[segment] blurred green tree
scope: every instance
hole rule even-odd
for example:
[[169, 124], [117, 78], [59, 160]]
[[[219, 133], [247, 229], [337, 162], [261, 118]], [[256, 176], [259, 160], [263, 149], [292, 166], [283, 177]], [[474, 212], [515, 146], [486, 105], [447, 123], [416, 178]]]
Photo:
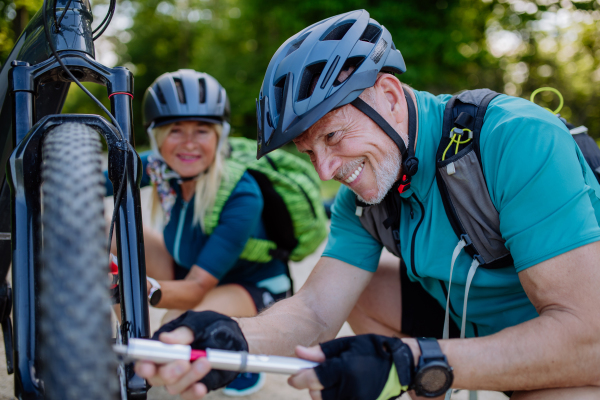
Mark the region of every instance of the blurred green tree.
[[43, 0], [0, 0], [0, 61], [5, 60], [8, 56], [14, 45], [16, 40], [26, 26], [30, 19], [41, 7]]
[[[132, 26], [127, 31], [126, 43], [120, 38], [114, 36], [113, 41], [121, 63], [133, 69], [136, 77], [135, 119], [138, 142], [145, 140], [141, 122], [141, 102], [144, 91], [159, 74], [181, 68], [192, 68], [207, 72], [216, 77], [228, 91], [232, 107], [232, 124], [236, 134], [253, 137], [256, 131], [255, 102], [268, 62], [275, 51], [286, 39], [310, 24], [333, 15], [363, 7], [365, 3], [357, 0], [306, 0], [302, 1], [250, 0], [245, 1], [231, 0], [150, 0], [138, 3]], [[394, 0], [371, 1], [368, 8], [372, 17], [388, 27], [407, 61], [410, 71], [402, 79], [420, 89], [437, 92], [456, 91], [462, 88], [476, 87], [480, 84], [497, 87], [502, 77], [496, 70], [499, 61], [478, 50], [484, 48], [486, 20], [479, 17], [491, 13], [494, 5], [477, 0], [450, 4], [440, 0], [434, 7], [424, 2], [398, 2]], [[465, 42], [475, 49], [472, 57], [465, 58], [457, 47]], [[456, 35], [450, 35], [458, 15], [462, 19], [464, 28]]]
[[[425, 2], [419, 1], [372, 0], [367, 3], [357, 0], [245, 0], [150, 0], [139, 4], [132, 25], [128, 30], [127, 43], [118, 43], [120, 62], [135, 68], [137, 93], [135, 112], [139, 139], [144, 141], [141, 123], [141, 100], [144, 89], [161, 73], [182, 68], [192, 68], [211, 73], [227, 88], [232, 103], [232, 123], [235, 133], [249, 137], [255, 137], [255, 101], [270, 57], [286, 39], [310, 24], [333, 15], [364, 7], [368, 9], [372, 17], [387, 27], [406, 60], [409, 71], [400, 79], [416, 88], [437, 93], [453, 93], [463, 89], [486, 87], [512, 95], [528, 95], [539, 86], [555, 86], [564, 94], [567, 105], [561, 113], [577, 124], [587, 124], [600, 138], [600, 105], [596, 100], [600, 80], [598, 38], [600, 14], [598, 2], [558, 0], [469, 0]], [[555, 101], [547, 93], [538, 100], [547, 107]]]

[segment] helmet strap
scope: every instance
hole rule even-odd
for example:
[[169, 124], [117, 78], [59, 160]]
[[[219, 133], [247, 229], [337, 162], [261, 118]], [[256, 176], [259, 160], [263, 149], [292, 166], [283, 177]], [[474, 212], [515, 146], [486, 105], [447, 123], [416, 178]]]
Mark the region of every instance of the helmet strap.
[[399, 182], [398, 192], [402, 193], [410, 188], [411, 178], [418, 172], [418, 160], [415, 155], [414, 150], [414, 146], [416, 139], [416, 108], [412, 99], [409, 94], [405, 92], [405, 96], [409, 115], [408, 123], [409, 127], [408, 140], [408, 147], [406, 147], [401, 137], [391, 125], [374, 109], [359, 97], [352, 101], [351, 104], [370, 118], [374, 122], [392, 139], [399, 149], [402, 159], [402, 176]]

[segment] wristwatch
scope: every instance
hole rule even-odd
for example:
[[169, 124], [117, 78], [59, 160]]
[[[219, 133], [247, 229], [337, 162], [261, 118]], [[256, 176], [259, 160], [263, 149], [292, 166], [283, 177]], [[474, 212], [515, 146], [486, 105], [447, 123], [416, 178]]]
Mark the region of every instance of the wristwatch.
[[414, 384], [413, 384], [415, 392], [418, 396], [429, 397], [435, 397], [443, 395], [451, 386], [453, 381], [453, 370], [448, 364], [446, 356], [442, 353], [441, 349], [436, 339], [430, 338], [417, 338], [421, 353], [415, 373]]
[[150, 277], [147, 277], [147, 280], [150, 282], [151, 286], [150, 292], [148, 296], [149, 303], [151, 306], [155, 306], [160, 302], [162, 294], [161, 287], [159, 283], [154, 279]]

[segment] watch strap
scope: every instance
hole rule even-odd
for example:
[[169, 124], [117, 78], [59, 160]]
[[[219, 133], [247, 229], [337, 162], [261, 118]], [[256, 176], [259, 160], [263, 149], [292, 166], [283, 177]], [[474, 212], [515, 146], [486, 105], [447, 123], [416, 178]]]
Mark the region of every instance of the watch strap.
[[147, 278], [148, 282], [150, 282], [151, 286], [150, 291], [148, 295], [148, 299], [149, 303], [151, 306], [155, 306], [159, 303], [162, 296], [161, 287], [161, 286], [155, 279], [148, 277]]
[[151, 283], [152, 289], [160, 289], [161, 287], [161, 285], [153, 278], [147, 276], [146, 279]]
[[426, 338], [422, 337], [417, 339], [421, 351], [421, 355], [419, 359], [419, 366], [429, 361], [440, 360], [447, 361], [446, 357], [443, 353], [436, 338]]

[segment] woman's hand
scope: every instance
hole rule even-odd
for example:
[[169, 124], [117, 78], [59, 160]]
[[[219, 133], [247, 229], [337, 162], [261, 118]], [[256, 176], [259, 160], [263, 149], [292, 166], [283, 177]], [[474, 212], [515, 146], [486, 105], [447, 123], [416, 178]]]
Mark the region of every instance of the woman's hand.
[[[153, 386], [164, 386], [169, 393], [173, 395], [179, 394], [183, 400], [196, 400], [201, 399], [206, 395], [207, 391], [206, 386], [198, 381], [205, 377], [211, 370], [209, 362], [205, 358], [201, 358], [192, 363], [181, 360], [162, 365], [158, 365], [151, 362], [143, 361], [136, 362], [135, 371], [138, 375], [146, 379]], [[172, 344], [184, 344], [188, 345], [192, 343], [194, 339], [194, 334], [188, 327], [180, 327], [170, 332], [164, 332], [160, 334], [159, 340], [165, 343]]]
[[[288, 384], [293, 387], [300, 390], [304, 389], [308, 389], [312, 400], [322, 400], [321, 392], [324, 388], [320, 382], [314, 370], [315, 369], [305, 369], [291, 376], [288, 380]], [[326, 358], [320, 346], [315, 346], [308, 348], [301, 346], [297, 346], [295, 350], [296, 355], [300, 358], [320, 363], [324, 362]]]

